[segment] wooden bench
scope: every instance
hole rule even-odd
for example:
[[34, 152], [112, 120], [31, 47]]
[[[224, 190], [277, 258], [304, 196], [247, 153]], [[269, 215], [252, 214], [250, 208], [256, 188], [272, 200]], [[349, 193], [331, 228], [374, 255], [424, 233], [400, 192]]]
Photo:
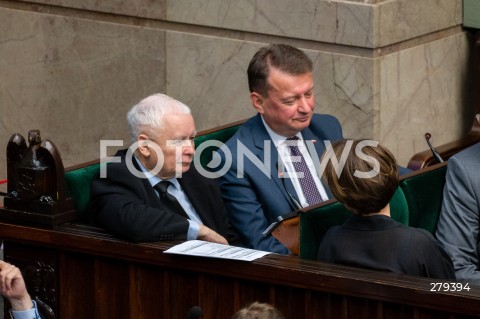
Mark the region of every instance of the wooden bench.
[[5, 259], [20, 266], [36, 280], [28, 283], [32, 296], [41, 296], [43, 300], [48, 300], [58, 318], [129, 318], [133, 319], [158, 318], [185, 318], [188, 309], [196, 305], [203, 308], [203, 318], [230, 318], [235, 311], [253, 301], [267, 302], [275, 305], [288, 318], [301, 318], [305, 319], [328, 318], [344, 319], [351, 318], [407, 318], [426, 319], [436, 318], [463, 319], [476, 318], [480, 312], [480, 292], [478, 287], [460, 291], [430, 291], [436, 281], [430, 279], [337, 265], [272, 254], [251, 262], [246, 262], [164, 254], [174, 243], [164, 242], [135, 244], [115, 238], [99, 229], [77, 224], [63, 224], [51, 229], [0, 223], [0, 241], [4, 241]]

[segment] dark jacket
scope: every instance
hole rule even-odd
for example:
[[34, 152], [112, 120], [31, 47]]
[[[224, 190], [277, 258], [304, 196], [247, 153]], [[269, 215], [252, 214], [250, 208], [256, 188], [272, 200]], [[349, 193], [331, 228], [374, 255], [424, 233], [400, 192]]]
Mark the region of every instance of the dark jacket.
[[[189, 224], [186, 218], [179, 214], [173, 213], [163, 207], [155, 191], [148, 180], [137, 177], [130, 173], [125, 163], [126, 150], [120, 151], [115, 155], [121, 157], [121, 163], [107, 163], [107, 178], [96, 178], [91, 185], [91, 207], [96, 217], [96, 221], [115, 235], [135, 242], [146, 241], [175, 240], [186, 240]], [[229, 243], [233, 245], [240, 244], [238, 235], [233, 230], [228, 221], [226, 212], [217, 183], [204, 177], [197, 172], [192, 164], [190, 168], [178, 181], [204, 224], [226, 238]], [[132, 160], [137, 169], [141, 172], [136, 161]]]
[[354, 215], [344, 225], [332, 227], [325, 235], [319, 247], [317, 259], [323, 261], [368, 268], [392, 272], [434, 278], [455, 280], [455, 275], [451, 259], [441, 246], [428, 231], [404, 225], [387, 216], [377, 215], [366, 217]]

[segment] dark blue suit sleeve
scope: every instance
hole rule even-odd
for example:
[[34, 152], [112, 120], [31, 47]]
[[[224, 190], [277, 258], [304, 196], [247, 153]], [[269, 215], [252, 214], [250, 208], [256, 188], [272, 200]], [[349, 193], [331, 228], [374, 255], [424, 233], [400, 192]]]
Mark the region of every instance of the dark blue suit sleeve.
[[270, 224], [267, 220], [266, 215], [258, 198], [254, 186], [247, 175], [242, 178], [237, 177], [237, 167], [235, 161], [228, 172], [219, 178], [222, 194], [228, 213], [230, 221], [248, 247], [255, 249], [283, 254], [288, 254], [290, 251], [271, 235], [265, 237], [261, 234]]

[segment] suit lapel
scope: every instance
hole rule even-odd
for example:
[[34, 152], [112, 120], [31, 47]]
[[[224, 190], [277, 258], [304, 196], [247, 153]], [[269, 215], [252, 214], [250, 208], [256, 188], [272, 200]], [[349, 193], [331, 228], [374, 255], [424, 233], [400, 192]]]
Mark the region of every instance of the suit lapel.
[[146, 179], [142, 179], [142, 182], [144, 187], [147, 194], [148, 199], [150, 203], [151, 204], [156, 208], [162, 208], [162, 206], [160, 200], [160, 199], [149, 181], [145, 178]]
[[[284, 166], [279, 157], [276, 147], [267, 131], [259, 114], [258, 113], [251, 129], [251, 135], [253, 138], [253, 142], [256, 149], [256, 157], [263, 161], [267, 152], [270, 152], [270, 177], [274, 182], [287, 201], [292, 202], [287, 191], [298, 200], [292, 183], [289, 178], [279, 178], [279, 169], [283, 170]], [[267, 141], [268, 148], [265, 150], [265, 141]], [[297, 208], [292, 207], [292, 211]]]
[[209, 204], [208, 198], [210, 197], [205, 194], [205, 186], [197, 179], [196, 179], [191, 171], [195, 168], [191, 167], [190, 170], [184, 173], [182, 177], [177, 179], [179, 183], [204, 225], [210, 228], [214, 228], [215, 226], [214, 222], [210, 216], [213, 215], [211, 211], [213, 208]]
[[144, 188], [149, 202], [149, 206], [160, 209], [163, 209], [187, 218], [189, 218], [184, 211], [178, 213], [178, 209], [171, 207], [171, 205], [167, 203], [162, 203], [162, 199], [160, 199], [152, 185], [148, 179], [142, 171], [136, 159], [132, 158], [132, 162], [137, 171], [141, 173], [144, 178], [139, 178]]
[[[306, 129], [301, 132], [302, 136], [304, 140], [307, 145], [307, 149], [309, 150], [310, 155], [314, 161], [314, 162], [321, 157], [325, 149], [324, 141], [323, 140], [319, 140], [314, 134], [311, 129], [307, 127]], [[311, 147], [313, 144], [314, 148]]]
[[[144, 188], [150, 205], [154, 206], [156, 208], [161, 208], [159, 197], [157, 195], [154, 189], [151, 184], [142, 171], [138, 164], [137, 160], [134, 158], [132, 158], [132, 162], [135, 168], [144, 178], [139, 178], [139, 179]], [[116, 154], [123, 156], [123, 160], [125, 160], [126, 153], [127, 152], [123, 150]]]

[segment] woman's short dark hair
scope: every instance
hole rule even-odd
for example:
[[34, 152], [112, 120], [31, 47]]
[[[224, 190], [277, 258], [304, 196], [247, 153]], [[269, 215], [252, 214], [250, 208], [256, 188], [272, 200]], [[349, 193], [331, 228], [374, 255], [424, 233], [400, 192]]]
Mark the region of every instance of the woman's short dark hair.
[[283, 44], [272, 44], [268, 46], [261, 48], [253, 57], [250, 62], [247, 70], [249, 87], [250, 92], [257, 92], [265, 97], [268, 96], [269, 87], [267, 82], [270, 68], [274, 68], [291, 75], [301, 75], [307, 73], [312, 72], [313, 66], [311, 59], [302, 51], [289, 45]]
[[[398, 167], [395, 158], [388, 149], [380, 145], [372, 146], [372, 143], [365, 143], [366, 140], [344, 140], [343, 141], [332, 144], [335, 156], [340, 159], [345, 147], [348, 143], [352, 143], [343, 169], [338, 177], [332, 161], [328, 161], [323, 175], [335, 197], [349, 209], [356, 214], [366, 214], [378, 212], [388, 204], [393, 196], [398, 186], [399, 182]], [[366, 178], [358, 177], [358, 172], [371, 172], [372, 177]]]

